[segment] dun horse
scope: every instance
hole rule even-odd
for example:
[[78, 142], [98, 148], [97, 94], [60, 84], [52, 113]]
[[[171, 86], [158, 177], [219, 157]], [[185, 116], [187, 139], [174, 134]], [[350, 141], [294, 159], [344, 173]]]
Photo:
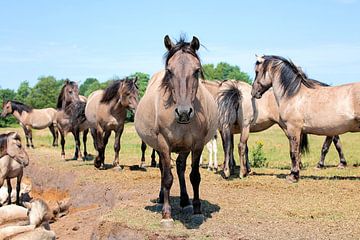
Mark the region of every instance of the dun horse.
[[32, 139], [32, 128], [37, 129], [43, 129], [47, 127], [49, 128], [52, 134], [53, 138], [53, 146], [58, 146], [58, 134], [56, 120], [56, 110], [52, 108], [39, 109], [35, 109], [20, 102], [13, 100], [9, 100], [7, 101], [3, 101], [3, 109], [0, 117], [5, 117], [10, 114], [13, 114], [14, 116], [19, 122], [24, 131], [26, 137], [27, 147], [34, 147]]
[[7, 180], [8, 196], [8, 204], [11, 204], [11, 195], [12, 189], [11, 182], [11, 178], [17, 178], [16, 195], [16, 204], [19, 205], [20, 203], [20, 186], [23, 174], [23, 168], [29, 164], [29, 158], [26, 152], [21, 143], [21, 139], [19, 135], [15, 132], [12, 132], [4, 134], [0, 134], [0, 187], [2, 187], [5, 179]]
[[115, 141], [114, 146], [115, 156], [113, 166], [118, 166], [119, 164], [120, 139], [123, 131], [127, 113], [127, 110], [135, 110], [138, 103], [138, 88], [136, 84], [137, 78], [133, 79], [126, 78], [126, 79], [114, 81], [113, 83], [104, 90], [98, 90], [94, 92], [89, 96], [85, 111], [86, 118], [91, 123], [91, 128], [95, 129], [96, 134], [93, 134], [95, 147], [98, 152], [98, 155], [93, 163], [96, 168], [104, 167], [105, 153], [105, 149], [112, 131], [115, 131]]
[[[360, 108], [358, 102], [360, 98], [360, 83], [349, 84], [333, 87], [308, 78], [302, 71], [289, 60], [278, 56], [263, 56], [256, 59], [255, 70], [256, 75], [252, 89], [252, 96], [256, 98], [261, 98], [268, 89], [272, 86], [275, 99], [278, 104], [281, 123], [289, 140], [290, 148], [290, 156], [292, 163], [291, 172], [287, 179], [292, 182], [298, 181], [299, 177], [301, 157], [300, 150], [301, 143], [307, 134], [312, 134], [330, 136], [336, 136], [348, 132], [356, 132], [360, 131], [359, 125], [360, 115]], [[342, 98], [342, 102], [337, 100]]]
[[66, 80], [62, 88], [58, 98], [57, 105], [58, 112], [57, 115], [57, 120], [61, 137], [61, 144], [62, 150], [61, 154], [63, 159], [65, 159], [65, 153], [64, 149], [65, 143], [65, 137], [68, 132], [70, 132], [74, 135], [76, 148], [75, 153], [73, 159], [78, 159], [80, 153], [81, 158], [80, 139], [80, 132], [83, 131], [84, 154], [83, 158], [86, 159], [87, 155], [87, 147], [86, 149], [87, 136], [89, 129], [89, 124], [86, 120], [85, 113], [86, 98], [80, 96], [77, 83], [72, 81]]
[[[228, 80], [223, 82], [213, 81], [202, 81], [206, 87], [217, 100], [220, 114], [220, 125], [219, 127], [223, 141], [224, 152], [225, 156], [224, 161], [224, 173], [225, 177], [229, 177], [230, 173], [234, 171], [233, 142], [233, 134], [242, 133], [245, 128], [250, 128], [250, 132], [258, 132], [263, 131], [277, 123], [281, 129], [279, 110], [273, 92], [267, 91], [261, 99], [252, 99], [251, 94], [251, 87], [248, 83]], [[325, 139], [322, 149], [320, 160], [317, 166], [320, 168], [324, 166], [324, 160], [332, 141], [338, 151], [340, 160], [339, 167], [344, 167], [346, 164], [340, 141], [339, 136], [334, 137], [330, 136]], [[248, 151], [247, 142], [248, 136], [240, 137], [239, 151], [240, 159], [244, 153], [247, 168], [247, 172], [243, 171], [241, 177], [251, 171], [248, 162]], [[245, 144], [245, 149], [242, 149], [243, 144]]]
[[169, 201], [170, 195], [170, 191], [173, 181], [173, 176], [171, 172], [171, 152], [175, 152], [179, 154], [176, 160], [176, 167], [180, 185], [181, 198], [180, 204], [183, 208], [191, 206], [187, 192], [184, 175], [186, 167], [186, 160], [190, 153], [192, 157], [190, 180], [193, 188], [194, 196], [192, 203], [194, 214], [201, 214], [201, 205], [199, 195], [200, 176], [199, 167], [199, 162], [201, 154], [205, 144], [214, 136], [217, 128], [217, 109], [215, 101], [210, 94], [205, 88], [201, 82], [203, 75], [203, 71], [199, 57], [196, 52], [200, 46], [199, 40], [194, 36], [191, 42], [187, 42], [182, 38], [175, 45], [167, 35], [164, 40], [165, 46], [168, 51], [165, 56], [165, 70], [155, 74], [150, 81], [144, 96], [139, 103], [135, 116], [135, 127], [137, 132], [143, 141], [154, 149], [159, 153], [160, 160], [161, 181], [160, 202], [163, 202], [162, 215], [162, 222], [164, 226], [172, 225], [171, 208]]

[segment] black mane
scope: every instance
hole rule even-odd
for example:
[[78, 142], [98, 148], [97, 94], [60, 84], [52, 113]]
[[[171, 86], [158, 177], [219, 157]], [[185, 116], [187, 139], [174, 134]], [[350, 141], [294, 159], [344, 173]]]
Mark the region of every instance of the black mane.
[[[193, 48], [191, 48], [190, 43], [185, 41], [186, 40], [185, 36], [180, 36], [180, 38], [176, 43], [174, 47], [173, 47], [168, 51], [164, 54], [165, 65], [165, 69], [167, 68], [169, 60], [174, 56], [174, 54], [180, 51], [187, 53], [195, 57], [201, 64], [201, 60], [199, 56]], [[169, 97], [167, 100], [165, 105], [168, 107], [169, 106], [173, 103], [173, 99], [170, 82], [171, 76], [170, 74], [167, 70], [163, 79], [161, 83], [160, 88], [164, 88], [165, 92], [169, 92]], [[204, 73], [202, 67], [200, 63], [201, 68], [200, 71], [200, 75], [203, 80], [204, 78]]]
[[77, 86], [77, 83], [75, 81], [71, 81], [68, 79], [66, 79], [62, 88], [58, 97], [57, 104], [57, 109], [62, 109], [63, 106], [64, 96], [65, 87], [68, 85], [75, 86]]
[[308, 77], [305, 73], [290, 60], [279, 56], [267, 55], [262, 57], [266, 60], [264, 60], [263, 65], [264, 70], [263, 71], [263, 75], [267, 71], [271, 70], [276, 71], [280, 71], [280, 82], [283, 89], [283, 95], [290, 97], [294, 95], [299, 91], [301, 84], [302, 84], [308, 88], [314, 88], [317, 86], [329, 86], [329, 85], [316, 80], [310, 79]]
[[136, 84], [134, 79], [129, 78], [125, 78], [125, 79], [116, 80], [107, 87], [104, 91], [103, 97], [102, 98], [100, 102], [103, 103], [108, 103], [114, 99], [117, 101], [119, 100], [121, 96], [118, 94], [119, 88], [123, 85], [121, 84], [126, 84], [127, 87], [130, 92], [134, 92], [137, 91], [138, 87]]
[[23, 111], [27, 112], [31, 112], [33, 109], [33, 108], [25, 104], [15, 100], [12, 100], [7, 102], [11, 102], [12, 111], [15, 112], [13, 111], [18, 111], [20, 115]]

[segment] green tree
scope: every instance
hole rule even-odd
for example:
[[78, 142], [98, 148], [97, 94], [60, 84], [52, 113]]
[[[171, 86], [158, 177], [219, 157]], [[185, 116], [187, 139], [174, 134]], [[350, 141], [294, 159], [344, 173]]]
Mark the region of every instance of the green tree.
[[22, 81], [16, 93], [15, 98], [17, 100], [26, 104], [28, 104], [28, 96], [29, 96], [31, 92], [31, 88], [28, 81]]
[[100, 86], [100, 82], [95, 78], [88, 78], [84, 81], [85, 82], [81, 84], [79, 88], [79, 94], [81, 95], [88, 96], [92, 91], [90, 93], [90, 90], [94, 90], [96, 86]]
[[44, 108], [51, 107], [55, 108], [58, 95], [63, 84], [63, 80], [58, 81], [52, 76], [48, 76], [44, 77], [40, 77], [37, 83], [32, 89], [28, 97], [29, 98], [28, 102], [32, 107], [37, 108]]
[[240, 67], [236, 65], [231, 65], [225, 62], [220, 62], [215, 66], [212, 64], [204, 64], [203, 66], [205, 77], [206, 79], [213, 80], [220, 80], [233, 79], [243, 81], [249, 83], [250, 85], [252, 81], [250, 77], [247, 73], [241, 71]]
[[148, 84], [148, 82], [150, 78], [149, 74], [140, 72], [136, 72], [130, 75], [130, 77], [135, 78], [133, 77], [138, 77], [137, 86], [138, 84], [139, 90], [139, 97], [141, 98], [144, 94]]
[[[0, 94], [1, 108], [3, 105], [3, 101], [10, 100], [14, 99], [16, 95], [15, 91], [10, 89], [0, 89]], [[17, 122], [16, 120], [13, 116], [9, 116], [5, 118], [0, 118], [0, 127], [4, 127]]]

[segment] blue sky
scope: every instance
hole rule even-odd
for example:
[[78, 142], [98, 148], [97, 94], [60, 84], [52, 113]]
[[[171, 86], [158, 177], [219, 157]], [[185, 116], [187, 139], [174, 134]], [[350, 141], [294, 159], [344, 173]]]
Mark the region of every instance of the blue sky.
[[189, 39], [195, 34], [206, 48], [199, 50], [203, 63], [216, 63], [224, 61], [238, 66], [253, 77], [254, 54], [275, 54], [290, 58], [307, 72], [310, 77], [335, 85], [351, 82], [360, 81], [360, 5], [358, 0], [270, 1], [261, 0], [253, 1], [187, 1], [162, 1], [158, 0], [144, 1], [65, 1], [0, 1], [0, 87], [17, 89], [21, 81], [28, 80], [33, 87], [39, 76], [52, 75], [58, 78], [67, 78], [82, 82], [88, 77], [97, 77], [101, 82], [116, 76], [122, 77], [137, 71], [152, 74], [164, 67], [162, 57], [165, 51], [163, 39], [166, 34], [176, 39], [182, 33], [186, 33]]

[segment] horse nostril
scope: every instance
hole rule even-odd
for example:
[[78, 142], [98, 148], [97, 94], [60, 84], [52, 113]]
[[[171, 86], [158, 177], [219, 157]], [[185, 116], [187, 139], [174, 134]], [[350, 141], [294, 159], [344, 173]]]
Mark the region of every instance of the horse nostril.
[[175, 111], [178, 116], [180, 116], [180, 114], [177, 107], [176, 109], [175, 107]]
[[190, 108], [188, 115], [191, 116], [191, 113], [194, 111], [192, 110], [194, 109]]

